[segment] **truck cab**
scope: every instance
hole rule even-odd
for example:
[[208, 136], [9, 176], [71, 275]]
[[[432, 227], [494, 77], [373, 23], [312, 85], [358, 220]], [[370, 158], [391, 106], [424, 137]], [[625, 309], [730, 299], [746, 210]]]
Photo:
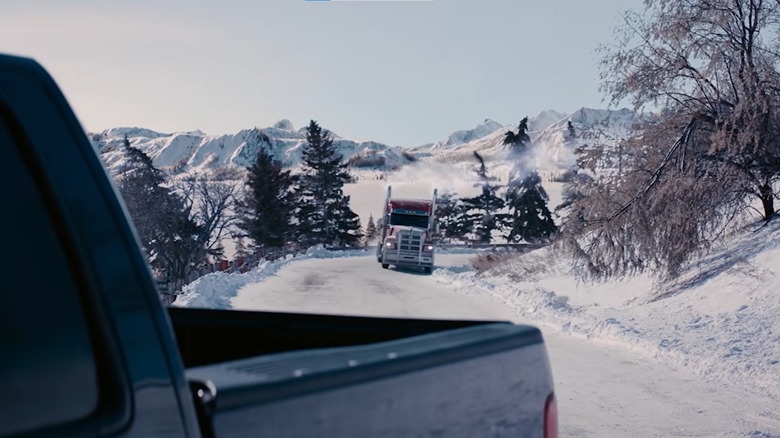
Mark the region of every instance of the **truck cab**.
[[431, 273], [434, 265], [434, 247], [433, 236], [435, 232], [435, 219], [436, 189], [431, 200], [413, 199], [399, 199], [391, 197], [392, 188], [388, 187], [387, 194], [383, 208], [383, 216], [380, 222], [381, 231], [379, 244], [377, 248], [377, 259], [385, 270], [391, 265], [398, 266], [422, 268], [426, 273]]

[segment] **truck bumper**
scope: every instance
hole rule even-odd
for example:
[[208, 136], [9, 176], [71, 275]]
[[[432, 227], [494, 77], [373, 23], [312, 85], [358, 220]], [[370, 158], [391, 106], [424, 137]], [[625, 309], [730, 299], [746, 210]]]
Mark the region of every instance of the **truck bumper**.
[[433, 267], [434, 263], [434, 258], [432, 254], [424, 254], [420, 256], [416, 255], [407, 255], [394, 252], [389, 252], [382, 255], [380, 262], [383, 263], [398, 266], [408, 266], [429, 267]]

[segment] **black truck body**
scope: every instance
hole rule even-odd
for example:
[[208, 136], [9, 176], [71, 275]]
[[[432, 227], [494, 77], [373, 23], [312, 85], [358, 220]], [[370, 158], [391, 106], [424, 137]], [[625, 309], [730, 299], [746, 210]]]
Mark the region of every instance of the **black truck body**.
[[555, 436], [556, 420], [552, 377], [542, 336], [537, 328], [496, 321], [418, 320], [172, 308], [164, 307], [126, 211], [105, 169], [59, 89], [41, 66], [29, 59], [0, 55], [0, 217], [8, 238], [0, 267], [3, 301], [0, 310], [0, 386], [4, 389], [0, 409], [0, 437], [115, 436], [119, 437], [368, 436]]

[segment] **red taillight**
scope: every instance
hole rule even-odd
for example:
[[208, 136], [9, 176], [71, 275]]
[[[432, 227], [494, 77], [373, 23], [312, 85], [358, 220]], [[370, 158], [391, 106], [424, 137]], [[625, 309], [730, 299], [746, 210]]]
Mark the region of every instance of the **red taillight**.
[[544, 414], [544, 431], [543, 438], [558, 438], [558, 425], [557, 404], [554, 393], [551, 393], [548, 397], [545, 403]]

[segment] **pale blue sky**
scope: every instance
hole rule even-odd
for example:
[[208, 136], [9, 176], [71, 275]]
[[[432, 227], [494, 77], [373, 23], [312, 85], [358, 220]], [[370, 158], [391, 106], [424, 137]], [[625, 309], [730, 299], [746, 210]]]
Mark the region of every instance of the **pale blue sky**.
[[582, 106], [603, 107], [602, 96], [598, 91], [597, 44], [610, 42], [621, 11], [641, 8], [641, 0], [434, 0], [430, 2], [308, 2], [301, 0], [200, 1], [158, 0], [71, 0], [67, 1], [3, 0], [0, 12], [0, 52], [31, 56], [43, 64], [59, 83], [87, 131], [97, 131], [116, 126], [139, 126], [165, 132], [200, 129], [210, 134], [232, 133], [244, 128], [269, 126], [281, 118], [289, 118], [298, 128], [314, 117], [325, 127], [345, 137], [411, 146], [442, 139], [455, 130], [473, 127], [487, 117], [508, 124], [547, 108], [570, 112]]

